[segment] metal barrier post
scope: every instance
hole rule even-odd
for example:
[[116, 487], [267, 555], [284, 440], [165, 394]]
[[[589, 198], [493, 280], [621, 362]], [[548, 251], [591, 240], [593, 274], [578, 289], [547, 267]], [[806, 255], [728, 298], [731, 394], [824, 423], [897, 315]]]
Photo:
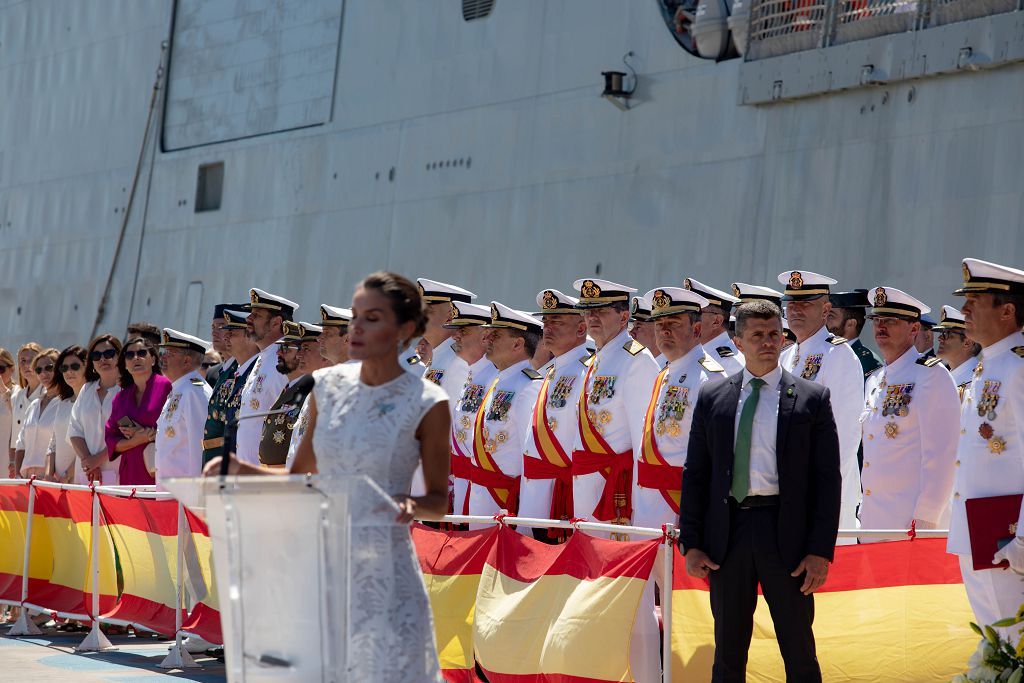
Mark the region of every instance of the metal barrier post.
[[178, 508], [176, 568], [177, 566], [175, 613], [175, 643], [170, 649], [168, 654], [158, 667], [165, 669], [174, 669], [195, 668], [199, 666], [184, 647], [182, 640], [182, 617], [184, 593], [183, 588], [184, 548], [182, 537], [187, 527], [187, 522], [183, 505], [179, 501]]
[[91, 484], [92, 494], [91, 542], [91, 575], [92, 579], [91, 588], [91, 626], [90, 631], [84, 640], [76, 647], [76, 651], [99, 651], [116, 649], [100, 628], [99, 617], [100, 610], [99, 567], [101, 514], [99, 494]]
[[29, 497], [27, 511], [26, 533], [23, 560], [22, 586], [21, 597], [21, 612], [17, 621], [8, 632], [8, 636], [17, 636], [38, 635], [43, 633], [34, 622], [28, 616], [28, 610], [25, 606], [28, 596], [29, 573], [35, 494], [34, 477], [28, 481], [29, 491]]
[[663, 557], [664, 586], [661, 592], [662, 633], [663, 683], [672, 683], [672, 602], [675, 543], [674, 532], [676, 527], [672, 524], [665, 524], [664, 529], [664, 536], [663, 546], [665, 550]]

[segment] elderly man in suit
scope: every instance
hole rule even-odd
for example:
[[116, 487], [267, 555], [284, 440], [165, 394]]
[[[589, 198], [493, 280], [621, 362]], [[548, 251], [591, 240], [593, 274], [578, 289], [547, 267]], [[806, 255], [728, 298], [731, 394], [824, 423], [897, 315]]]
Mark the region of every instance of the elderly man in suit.
[[689, 575], [700, 578], [709, 577], [716, 646], [712, 681], [721, 682], [744, 681], [759, 583], [771, 611], [788, 681], [821, 681], [812, 629], [814, 592], [825, 583], [837, 536], [841, 491], [838, 438], [827, 387], [794, 376], [778, 366], [783, 337], [780, 309], [768, 300], [741, 305], [736, 312], [736, 343], [746, 362], [743, 371], [703, 386], [694, 411], [682, 488], [680, 518], [681, 542]]

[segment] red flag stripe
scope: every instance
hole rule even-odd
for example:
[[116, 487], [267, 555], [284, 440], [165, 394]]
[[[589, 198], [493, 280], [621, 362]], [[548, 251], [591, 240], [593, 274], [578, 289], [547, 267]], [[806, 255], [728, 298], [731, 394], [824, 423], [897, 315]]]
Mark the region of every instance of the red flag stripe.
[[[582, 580], [625, 577], [646, 579], [650, 572], [650, 560], [647, 555], [656, 553], [661, 540], [657, 539], [629, 542], [615, 541], [598, 538], [582, 533], [575, 533], [565, 545], [548, 545], [502, 526], [500, 533], [504, 535], [488, 562], [503, 574], [521, 582], [533, 582], [545, 575], [566, 575]], [[575, 544], [571, 552], [567, 551]]]
[[122, 525], [163, 536], [177, 536], [177, 510], [178, 502], [173, 500], [149, 500], [137, 498], [129, 498], [100, 494], [100, 501], [104, 514], [106, 523]]
[[498, 526], [474, 531], [437, 531], [416, 522], [412, 528], [412, 537], [422, 572], [428, 575], [450, 576], [461, 575], [475, 575], [481, 573], [491, 548], [497, 537]]

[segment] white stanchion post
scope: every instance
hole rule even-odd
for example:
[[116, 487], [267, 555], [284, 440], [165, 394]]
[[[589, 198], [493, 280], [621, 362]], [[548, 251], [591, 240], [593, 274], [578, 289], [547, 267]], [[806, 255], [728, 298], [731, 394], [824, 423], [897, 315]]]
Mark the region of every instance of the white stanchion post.
[[27, 511], [26, 533], [23, 560], [23, 566], [21, 600], [22, 604], [19, 618], [8, 632], [7, 636], [17, 636], [40, 635], [42, 632], [35, 623], [28, 615], [28, 610], [25, 606], [28, 596], [29, 573], [35, 495], [35, 488], [33, 480], [29, 480], [29, 497]]
[[100, 605], [100, 586], [99, 567], [101, 514], [99, 494], [92, 485], [91, 551], [91, 617], [92, 623], [90, 631], [84, 640], [76, 647], [76, 651], [83, 652], [90, 651], [100, 651], [116, 649], [101, 629], [99, 621]]
[[663, 563], [664, 585], [661, 593], [662, 633], [663, 683], [672, 683], [672, 653], [671, 649], [672, 641], [672, 595], [675, 548], [676, 544], [673, 535], [675, 528], [674, 524], [665, 524], [665, 538], [663, 544], [665, 551], [662, 559]]
[[176, 669], [195, 668], [199, 667], [190, 654], [183, 645], [181, 626], [182, 628], [183, 591], [184, 547], [181, 539], [187, 524], [183, 505], [178, 502], [178, 524], [176, 563], [177, 567], [175, 613], [175, 641], [168, 654], [158, 667], [165, 669]]

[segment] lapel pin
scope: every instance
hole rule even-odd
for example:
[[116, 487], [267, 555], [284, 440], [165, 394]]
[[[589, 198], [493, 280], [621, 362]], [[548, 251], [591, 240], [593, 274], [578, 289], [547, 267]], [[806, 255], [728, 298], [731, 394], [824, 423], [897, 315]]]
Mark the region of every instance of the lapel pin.
[[794, 393], [792, 386], [787, 389], [787, 396], [792, 397]]

